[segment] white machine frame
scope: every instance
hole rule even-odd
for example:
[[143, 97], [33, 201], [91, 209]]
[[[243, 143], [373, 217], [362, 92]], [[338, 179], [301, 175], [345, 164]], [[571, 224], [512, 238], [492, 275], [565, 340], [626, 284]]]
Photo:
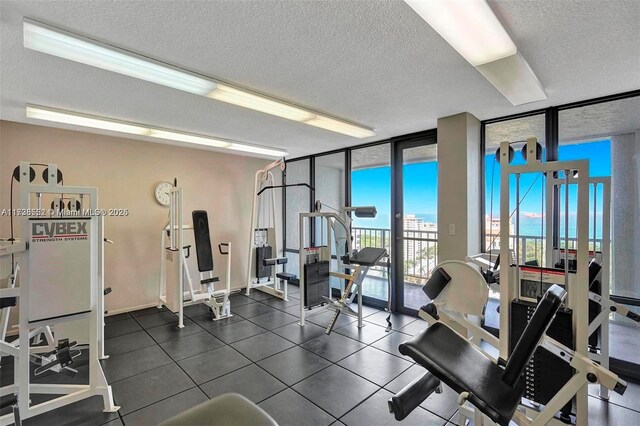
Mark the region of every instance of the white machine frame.
[[[305, 294], [304, 270], [305, 258], [303, 254], [306, 238], [305, 219], [321, 218], [327, 222], [326, 230], [327, 246], [319, 248], [323, 259], [332, 259], [333, 252], [342, 241], [336, 241], [332, 244], [331, 232], [338, 223], [346, 230], [347, 236], [346, 240], [347, 254], [351, 254], [353, 250], [347, 213], [349, 211], [354, 211], [356, 207], [347, 207], [339, 214], [335, 212], [322, 212], [318, 211], [305, 213], [299, 213], [299, 245], [300, 249], [299, 262], [300, 301], [299, 326], [305, 326], [305, 308], [304, 304]], [[343, 263], [339, 252], [335, 254], [339, 270], [351, 270], [351, 275], [330, 270], [330, 275], [341, 279], [341, 295], [345, 289], [344, 279], [352, 282], [350, 296], [344, 301], [334, 301], [328, 308], [356, 317], [358, 329], [363, 327], [363, 301], [362, 288], [364, 279], [370, 267]], [[349, 306], [357, 297], [358, 313], [356, 315]], [[330, 300], [332, 295], [330, 285], [328, 297]]]
[[[87, 196], [90, 200], [90, 211], [96, 213], [86, 218], [90, 224], [90, 281], [85, 284], [89, 286], [89, 310], [81, 313], [70, 313], [66, 316], [30, 322], [30, 251], [28, 243], [30, 235], [29, 224], [29, 216], [16, 216], [20, 221], [21, 243], [3, 247], [0, 255], [8, 255], [12, 253], [19, 256], [19, 274], [12, 283], [18, 286], [0, 290], [2, 297], [17, 297], [19, 302], [19, 331], [18, 346], [0, 340], [1, 353], [14, 356], [14, 383], [1, 388], [3, 395], [18, 394], [18, 408], [23, 419], [27, 419], [90, 397], [102, 396], [105, 412], [115, 412], [120, 408], [114, 404], [111, 388], [107, 382], [99, 360], [103, 353], [103, 321], [104, 309], [103, 302], [102, 267], [103, 223], [98, 208], [98, 189], [93, 187], [60, 186], [57, 181], [58, 169], [55, 164], [48, 164], [48, 184], [32, 184], [29, 180], [31, 166], [29, 162], [21, 162], [19, 172], [21, 178], [20, 187], [20, 209], [31, 209], [31, 196], [36, 193], [38, 209], [42, 209], [41, 200], [42, 194], [53, 194], [57, 195], [74, 194], [79, 195], [82, 203]], [[87, 328], [84, 332], [88, 335], [89, 355], [89, 385], [71, 385], [47, 383], [30, 383], [30, 354], [50, 351], [50, 346], [34, 348], [30, 346], [29, 340], [34, 330], [42, 329], [47, 330], [49, 326], [53, 326], [55, 331], [63, 330], [65, 325], [71, 321], [86, 324]], [[64, 395], [39, 404], [30, 405], [30, 397], [31, 393]], [[4, 425], [13, 423], [13, 414], [0, 416], [0, 424]], [[48, 341], [52, 337], [45, 333]], [[38, 266], [46, 269], [46, 264]]]
[[265, 281], [259, 281], [255, 276], [255, 267], [256, 249], [261, 246], [255, 244], [255, 233], [257, 229], [264, 229], [268, 236], [271, 231], [272, 235], [272, 255], [275, 259], [281, 254], [279, 240], [277, 233], [276, 218], [276, 200], [274, 190], [270, 191], [270, 217], [272, 222], [268, 228], [261, 228], [258, 226], [259, 214], [262, 208], [260, 196], [267, 196], [267, 194], [263, 194], [258, 195], [261, 189], [268, 186], [274, 186], [275, 179], [272, 170], [279, 169], [283, 172], [286, 166], [284, 157], [271, 163], [264, 168], [259, 170], [255, 173], [252, 210], [251, 222], [249, 236], [248, 260], [247, 273], [246, 295], [249, 296], [252, 289], [256, 289], [288, 302], [288, 284], [287, 280], [282, 280], [277, 277], [278, 264], [271, 266], [271, 277]]
[[[419, 316], [431, 326], [437, 322], [442, 322], [473, 343], [488, 358], [497, 363], [497, 359], [479, 346], [481, 340], [498, 349], [502, 344], [504, 339], [499, 339], [479, 326], [476, 319], [482, 316], [482, 310], [488, 297], [488, 287], [482, 275], [468, 263], [453, 260], [440, 263], [437, 267], [444, 267], [452, 279], [432, 303], [437, 309], [438, 320], [423, 310], [419, 310]], [[564, 425], [553, 416], [571, 399], [590, 383], [598, 383], [607, 390], [615, 388], [622, 381], [613, 372], [591, 360], [588, 355], [570, 349], [545, 335], [540, 344], [576, 370], [573, 376], [546, 406], [541, 412], [522, 404], [516, 412], [512, 420], [519, 425], [531, 425], [540, 426], [548, 424]], [[472, 419], [477, 426], [491, 421], [465, 399], [469, 396], [465, 393], [461, 393], [458, 399], [459, 411], [457, 424], [464, 426], [467, 419]], [[576, 421], [577, 425], [587, 424], [585, 418], [583, 423]]]
[[[529, 138], [526, 143], [527, 159], [525, 165], [510, 165], [509, 160], [509, 142], [501, 142], [500, 149], [501, 182], [500, 189], [500, 216], [507, 219], [510, 215], [510, 175], [516, 176], [515, 252], [515, 265], [501, 265], [500, 288], [500, 328], [507, 337], [511, 319], [511, 301], [517, 298], [520, 281], [519, 273], [520, 267], [519, 224], [520, 176], [527, 173], [544, 173], [548, 176], [558, 173], [563, 173], [567, 179], [575, 172], [575, 181], [577, 185], [576, 266], [576, 283], [588, 283], [589, 244], [588, 221], [589, 207], [589, 160], [560, 161], [544, 163], [536, 158], [537, 138]], [[588, 285], [570, 286], [568, 280], [568, 262], [565, 262], [565, 270], [567, 298], [566, 304], [572, 311], [572, 322], [575, 352], [575, 359], [581, 358], [588, 360]], [[557, 410], [550, 412], [559, 400], [569, 401], [575, 394], [576, 416], [576, 424], [580, 425], [588, 423], [588, 392], [586, 382], [578, 384], [572, 379], [536, 418], [541, 420], [538, 424], [546, 424], [555, 414]], [[510, 241], [509, 220], [500, 220], [500, 249], [501, 259], [509, 259], [509, 245], [503, 243]], [[564, 240], [568, 246], [568, 229], [569, 191], [565, 191], [565, 231]], [[500, 358], [509, 359], [509, 340], [505, 338], [500, 340]]]
[[[231, 242], [222, 243], [227, 247], [226, 259], [227, 257], [225, 288], [218, 290], [214, 290], [214, 283], [205, 284], [205, 289], [196, 289], [188, 267], [183, 244], [184, 238], [184, 230], [194, 230], [193, 225], [183, 225], [183, 195], [182, 188], [174, 186], [170, 191], [169, 222], [161, 229], [160, 277], [158, 301], [158, 308], [165, 306], [178, 316], [178, 328], [184, 328], [184, 307], [200, 303], [207, 305], [211, 309], [214, 321], [232, 316], [229, 297], [231, 293]], [[167, 271], [169, 263], [177, 262], [168, 277]], [[185, 291], [185, 280], [188, 286]], [[172, 282], [168, 284], [169, 277]], [[199, 279], [203, 278], [202, 272]]]

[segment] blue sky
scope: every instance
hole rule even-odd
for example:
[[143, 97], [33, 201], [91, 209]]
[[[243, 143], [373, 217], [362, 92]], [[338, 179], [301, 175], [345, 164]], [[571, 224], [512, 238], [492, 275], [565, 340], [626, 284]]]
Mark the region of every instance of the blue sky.
[[[391, 170], [389, 166], [352, 171], [352, 205], [376, 205], [379, 215], [374, 219], [354, 219], [354, 225], [359, 227], [390, 228]], [[435, 221], [437, 210], [437, 164], [434, 162], [404, 165], [405, 214], [415, 214], [429, 221]], [[590, 159], [590, 176], [611, 176], [610, 139], [593, 142], [560, 146], [560, 160]], [[493, 154], [485, 156], [486, 209], [488, 215], [491, 204], [491, 180], [493, 172], [493, 217], [499, 218], [499, 184], [500, 168]], [[532, 217], [542, 211], [543, 179], [539, 177], [521, 204], [522, 214], [529, 213]], [[526, 175], [521, 178], [521, 198], [536, 178], [535, 175]], [[526, 218], [521, 220], [524, 226], [540, 228], [540, 218]], [[520, 164], [524, 162], [520, 153], [518, 152], [513, 164]], [[512, 208], [515, 207], [515, 191], [513, 191]], [[575, 204], [574, 194], [570, 192], [571, 198], [570, 203]], [[515, 187], [515, 177], [512, 177], [512, 186]]]

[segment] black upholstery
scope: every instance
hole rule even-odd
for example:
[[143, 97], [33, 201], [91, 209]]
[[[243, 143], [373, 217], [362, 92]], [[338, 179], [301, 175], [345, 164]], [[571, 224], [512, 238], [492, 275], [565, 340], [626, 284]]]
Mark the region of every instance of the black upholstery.
[[360, 250], [353, 256], [349, 258], [349, 263], [358, 265], [367, 266], [375, 266], [379, 260], [383, 257], [387, 255], [386, 249], [382, 248], [366, 247]]
[[193, 210], [192, 215], [193, 225], [196, 249], [198, 268], [200, 272], [213, 271], [214, 267], [213, 260], [213, 256], [210, 239], [209, 225], [207, 212], [203, 210]]
[[504, 370], [481, 352], [472, 344], [443, 323], [437, 322], [416, 335], [410, 340], [400, 345], [399, 349], [402, 354], [409, 356], [458, 393], [469, 392], [467, 400], [495, 422], [501, 425], [508, 425], [525, 391], [524, 369], [557, 312], [566, 293], [560, 286], [553, 285], [542, 298], [510, 357], [507, 361]]
[[524, 390], [524, 380], [520, 379], [513, 387], [505, 384], [502, 380], [503, 370], [483, 354], [472, 344], [467, 341], [443, 323], [436, 323], [399, 346], [400, 354], [409, 356], [458, 393], [469, 392], [468, 401], [478, 408], [495, 422], [504, 425], [508, 424], [519, 403]]
[[507, 385], [512, 386], [522, 375], [526, 366], [534, 352], [540, 340], [546, 332], [554, 318], [562, 302], [566, 293], [559, 285], [553, 285], [547, 291], [537, 306], [535, 311], [514, 349], [508, 358], [504, 373], [503, 380]]
[[291, 273], [281, 272], [276, 274], [276, 277], [282, 279], [286, 281], [296, 278], [296, 275]]

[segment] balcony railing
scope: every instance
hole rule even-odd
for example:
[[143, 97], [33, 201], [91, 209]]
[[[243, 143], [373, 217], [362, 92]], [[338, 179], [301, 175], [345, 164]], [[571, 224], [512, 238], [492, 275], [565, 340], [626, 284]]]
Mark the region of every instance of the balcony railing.
[[[406, 282], [419, 284], [429, 277], [433, 269], [437, 264], [437, 231], [406, 230], [403, 235], [404, 275]], [[364, 247], [372, 247], [385, 248], [391, 254], [394, 248], [392, 243], [390, 229], [353, 227], [352, 231], [353, 235], [353, 247], [358, 250]], [[546, 249], [545, 239], [539, 236], [520, 235], [520, 264], [535, 259], [542, 260]], [[500, 247], [500, 236], [486, 235], [486, 247], [496, 249]], [[387, 268], [383, 266], [371, 268], [381, 276], [386, 278]], [[575, 249], [577, 244], [577, 238], [569, 238], [569, 249]], [[509, 242], [510, 248], [515, 248], [516, 236], [512, 235]], [[595, 242], [595, 249], [600, 250], [602, 240], [598, 239]], [[594, 249], [594, 241], [589, 242], [590, 251]], [[564, 247], [564, 242], [562, 238], [560, 247]]]

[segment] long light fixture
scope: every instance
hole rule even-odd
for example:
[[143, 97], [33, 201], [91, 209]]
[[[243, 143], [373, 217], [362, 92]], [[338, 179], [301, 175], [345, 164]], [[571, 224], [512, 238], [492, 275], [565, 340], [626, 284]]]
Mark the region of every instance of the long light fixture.
[[340, 119], [335, 118], [262, 94], [234, 86], [197, 74], [109, 45], [68, 32], [49, 25], [25, 18], [23, 25], [24, 47], [66, 59], [162, 85], [211, 98], [220, 101], [339, 133], [359, 138], [371, 137], [376, 134], [372, 129]]
[[287, 150], [276, 149], [254, 145], [208, 136], [160, 128], [143, 124], [129, 122], [75, 112], [34, 105], [26, 105], [26, 117], [35, 119], [80, 126], [138, 135], [154, 138], [178, 141], [198, 145], [226, 149], [276, 157], [283, 157], [288, 155]]
[[485, 0], [404, 0], [419, 15], [462, 56], [481, 73], [514, 105], [518, 105], [547, 99], [546, 92], [509, 35]]

